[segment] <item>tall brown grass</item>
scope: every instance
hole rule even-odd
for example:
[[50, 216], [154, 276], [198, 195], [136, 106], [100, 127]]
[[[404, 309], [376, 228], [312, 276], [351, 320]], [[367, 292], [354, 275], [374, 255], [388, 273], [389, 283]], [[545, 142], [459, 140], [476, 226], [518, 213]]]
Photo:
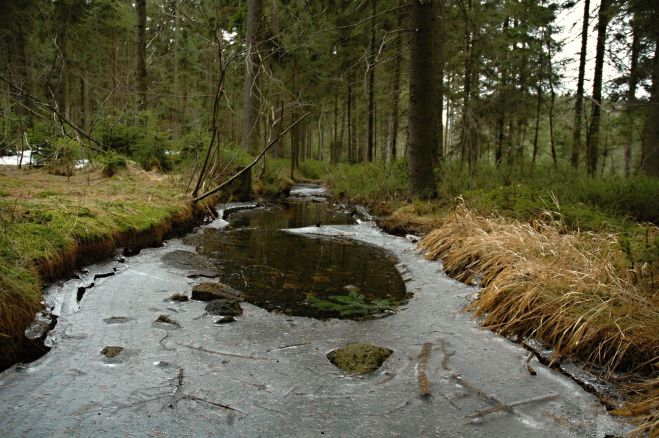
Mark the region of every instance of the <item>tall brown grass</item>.
[[[643, 282], [650, 287], [641, 288], [636, 280], [643, 272], [632, 272], [614, 234], [569, 232], [549, 214], [531, 223], [523, 223], [497, 216], [486, 217], [480, 216], [460, 205], [440, 222], [439, 226], [425, 237], [419, 244], [430, 260], [441, 260], [447, 273], [460, 281], [480, 285], [477, 298], [466, 307], [481, 317], [484, 325], [503, 335], [536, 339], [554, 350], [554, 361], [566, 358], [580, 360], [587, 366], [604, 372], [621, 371], [656, 379], [659, 356], [659, 302], [653, 281]], [[642, 412], [634, 415], [656, 414], [659, 404], [655, 388], [654, 397], [646, 390]]]

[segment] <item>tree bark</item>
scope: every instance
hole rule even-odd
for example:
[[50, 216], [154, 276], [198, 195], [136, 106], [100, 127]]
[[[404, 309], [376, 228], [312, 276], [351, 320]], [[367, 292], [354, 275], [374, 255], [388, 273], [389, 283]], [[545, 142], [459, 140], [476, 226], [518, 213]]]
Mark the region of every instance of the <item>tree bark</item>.
[[626, 139], [624, 151], [624, 169], [625, 177], [631, 176], [632, 162], [632, 147], [634, 136], [634, 121], [633, 112], [636, 101], [636, 90], [638, 82], [638, 61], [640, 49], [640, 41], [638, 28], [634, 18], [632, 16], [631, 25], [633, 34], [632, 41], [630, 67], [630, 71], [628, 81], [626, 112], [626, 125], [625, 130]]
[[655, 50], [653, 62], [651, 94], [649, 104], [649, 111], [645, 127], [642, 148], [641, 170], [652, 176], [659, 176], [659, 32], [655, 31]]
[[[396, 35], [394, 39], [394, 45], [396, 52], [394, 60], [394, 69], [392, 77], [392, 83], [391, 87], [392, 91], [391, 130], [390, 134], [389, 159], [391, 161], [395, 160], [397, 155], [397, 144], [399, 125], [399, 105], [401, 82], [402, 47], [402, 16], [403, 12], [401, 8], [397, 15], [397, 24]], [[401, 2], [399, 1], [398, 6], [401, 7]]]
[[263, 0], [247, 0], [248, 10], [246, 40], [245, 78], [243, 100], [242, 144], [251, 153], [257, 153], [259, 145], [259, 118], [261, 99], [261, 85], [260, 81], [261, 57], [259, 52], [262, 42]]
[[138, 92], [137, 108], [138, 112], [146, 111], [147, 107], [147, 81], [146, 58], [146, 0], [136, 0], [137, 24], [136, 68]]
[[551, 48], [551, 38], [548, 32], [546, 38], [548, 58], [548, 73], [550, 93], [549, 121], [550, 135], [550, 142], [551, 154], [554, 166], [557, 166], [557, 154], [555, 145], [554, 124], [554, 112], [556, 96], [554, 85], [553, 70], [553, 60]]
[[67, 34], [68, 8], [65, 1], [59, 0], [56, 5], [57, 24], [57, 28], [55, 41], [57, 48], [60, 67], [59, 78], [57, 84], [56, 100], [59, 112], [69, 119], [70, 115], [68, 64], [67, 43]]
[[434, 43], [432, 37], [434, 33], [432, 16], [432, 2], [425, 0], [412, 0], [410, 8], [411, 17], [410, 36], [409, 107], [409, 120], [410, 138], [408, 146], [408, 168], [411, 197], [424, 199], [436, 196], [435, 179], [432, 166], [434, 138], [436, 132], [433, 126], [434, 116], [433, 116], [437, 93], [433, 92]]
[[471, 8], [471, 0], [469, 0], [463, 11], [465, 20], [464, 42], [465, 46], [464, 76], [463, 85], [462, 130], [460, 148], [461, 160], [468, 162], [470, 173], [472, 171], [474, 155], [474, 147], [473, 130], [471, 120], [471, 100], [473, 72], [473, 35], [470, 26], [470, 19], [468, 12]]
[[602, 0], [600, 6], [598, 17], [598, 32], [595, 63], [595, 69], [593, 83], [591, 122], [588, 133], [587, 140], [587, 169], [589, 175], [594, 176], [597, 170], [597, 163], [599, 151], [599, 140], [601, 116], [602, 84], [602, 80], [606, 39], [606, 32], [610, 16], [610, 0]]
[[589, 18], [590, 0], [585, 0], [582, 26], [581, 41], [577, 88], [575, 104], [574, 126], [571, 159], [571, 164], [574, 168], [578, 168], [581, 148], [583, 101], [584, 87], [585, 67], [587, 51], [588, 27]]
[[376, 34], [375, 30], [376, 14], [376, 0], [371, 0], [372, 9], [371, 10], [372, 15], [371, 24], [371, 37], [369, 47], [369, 59], [368, 66], [369, 70], [368, 91], [369, 100], [368, 101], [368, 121], [367, 144], [367, 161], [373, 162], [374, 150], [375, 124], [375, 72], [376, 50]]
[[437, 131], [435, 137], [433, 157], [433, 163], [439, 163], [443, 157], [443, 116], [444, 94], [444, 86], [443, 82], [445, 60], [444, 55], [445, 38], [444, 33], [444, 13], [445, 9], [444, 0], [433, 0], [432, 5], [433, 33], [432, 37], [434, 45], [434, 54], [433, 58], [434, 62], [434, 90], [436, 94], [435, 99], [434, 121], [433, 125]]
[[348, 71], [348, 79], [347, 102], [347, 119], [348, 137], [349, 159], [353, 163], [357, 161], [356, 154], [354, 128], [352, 121], [353, 106], [353, 102], [352, 81], [351, 68]]

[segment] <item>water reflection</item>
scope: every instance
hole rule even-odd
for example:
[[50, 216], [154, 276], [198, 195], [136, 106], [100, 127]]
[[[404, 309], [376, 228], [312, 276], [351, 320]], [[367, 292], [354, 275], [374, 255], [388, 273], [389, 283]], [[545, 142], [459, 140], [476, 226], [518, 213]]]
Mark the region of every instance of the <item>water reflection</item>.
[[405, 284], [395, 267], [396, 259], [383, 250], [349, 240], [305, 237], [281, 231], [282, 229], [335, 224], [354, 224], [350, 213], [338, 211], [325, 202], [291, 199], [287, 203], [264, 208], [238, 211], [229, 215], [230, 228], [225, 230], [207, 229], [197, 240], [197, 252], [210, 258], [219, 271], [221, 281], [246, 293], [250, 302], [270, 310], [278, 310], [298, 316], [361, 318], [392, 309], [406, 297]]

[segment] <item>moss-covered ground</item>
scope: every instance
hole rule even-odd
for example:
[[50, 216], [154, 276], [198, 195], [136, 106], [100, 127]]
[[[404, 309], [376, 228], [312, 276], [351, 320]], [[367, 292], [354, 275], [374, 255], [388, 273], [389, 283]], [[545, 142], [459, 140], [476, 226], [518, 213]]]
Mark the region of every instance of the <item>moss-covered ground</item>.
[[[42, 280], [64, 274], [82, 261], [95, 259], [90, 252], [107, 253], [117, 245], [131, 243], [132, 238], [146, 242], [155, 239], [148, 234], [156, 234], [160, 238], [169, 231], [174, 222], [191, 220], [193, 212], [189, 200], [176, 185], [173, 178], [141, 170], [131, 166], [110, 178], [103, 176], [101, 170], [83, 170], [70, 177], [52, 175], [41, 169], [19, 169], [7, 167], [0, 168], [0, 354], [3, 364], [10, 364], [19, 352], [22, 331], [40, 308]], [[89, 254], [83, 254], [85, 248]]]

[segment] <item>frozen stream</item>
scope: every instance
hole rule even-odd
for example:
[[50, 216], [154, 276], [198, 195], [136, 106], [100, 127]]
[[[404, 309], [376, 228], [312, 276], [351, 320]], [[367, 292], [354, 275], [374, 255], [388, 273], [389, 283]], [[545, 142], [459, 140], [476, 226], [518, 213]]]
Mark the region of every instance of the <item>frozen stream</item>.
[[[629, 427], [608, 415], [597, 399], [566, 377], [532, 360], [537, 375], [531, 376], [524, 365], [528, 353], [522, 347], [479, 327], [472, 316], [461, 311], [474, 289], [447, 278], [436, 262], [425, 261], [408, 240], [383, 234], [370, 223], [312, 226], [287, 230], [310, 239], [342, 238], [382, 248], [398, 259], [397, 268], [413, 297], [393, 316], [365, 321], [297, 317], [268, 311], [243, 302], [244, 314], [231, 324], [215, 325], [216, 316], [206, 315], [203, 302], [173, 302], [168, 299], [173, 292], [189, 293], [193, 285], [209, 279], [188, 278], [201, 267], [166, 264], [162, 257], [173, 251], [194, 251], [194, 236], [227, 224], [220, 219], [196, 231], [192, 238], [173, 239], [160, 248], [146, 249], [122, 263], [110, 261], [89, 267], [84, 277], [53, 285], [45, 298], [61, 317], [50, 336], [54, 345], [49, 353], [32, 364], [14, 367], [0, 374], [0, 429], [2, 436], [194, 436], [369, 436], [587, 436], [600, 438], [623, 433]], [[379, 370], [365, 377], [346, 377], [325, 358], [326, 352], [352, 342], [370, 342], [395, 351]], [[424, 343], [433, 344], [426, 367], [433, 395], [421, 398], [417, 382], [417, 357]], [[535, 398], [543, 399], [496, 412], [475, 414], [500, 402], [508, 404]], [[78, 304], [78, 287], [88, 285], [95, 274], [115, 271], [115, 275], [97, 279]], [[113, 359], [100, 354], [104, 346], [120, 346], [125, 349]], [[159, 315], [167, 315], [181, 326], [155, 322]], [[321, 190], [309, 186], [310, 196], [323, 195]], [[304, 186], [294, 193], [306, 195]]]

